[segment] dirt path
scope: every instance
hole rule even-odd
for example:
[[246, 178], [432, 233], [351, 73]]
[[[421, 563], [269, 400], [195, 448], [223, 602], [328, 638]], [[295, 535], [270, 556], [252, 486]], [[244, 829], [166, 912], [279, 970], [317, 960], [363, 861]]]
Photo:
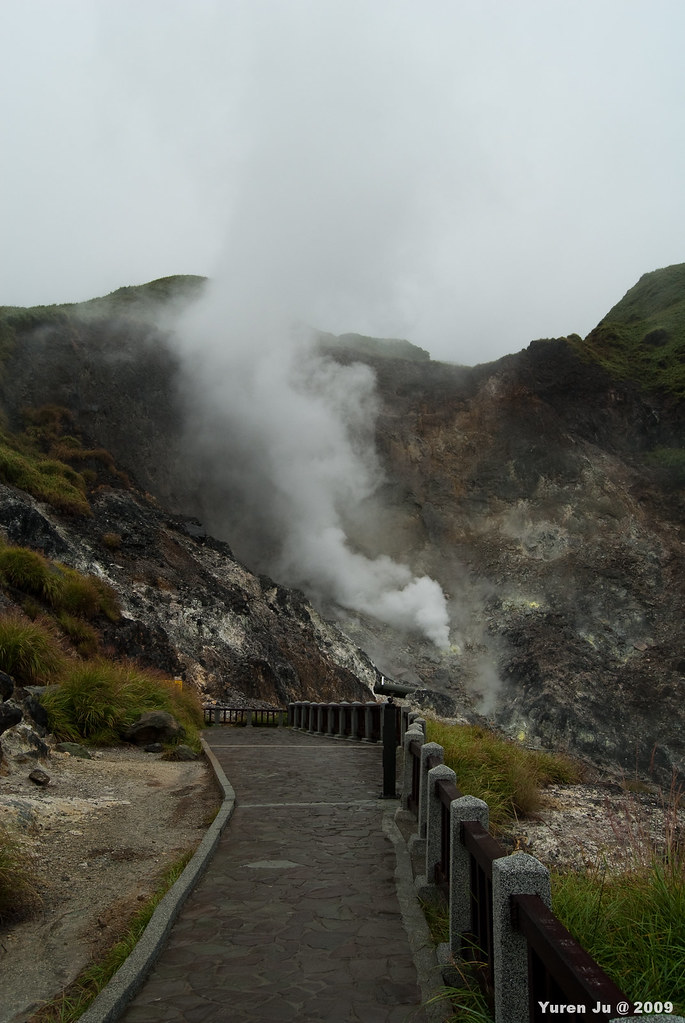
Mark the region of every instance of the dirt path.
[[47, 787], [39, 788], [28, 779], [33, 763], [0, 779], [0, 821], [16, 832], [35, 863], [42, 908], [31, 921], [0, 927], [0, 1023], [25, 1023], [36, 1009], [53, 997], [89, 963], [117, 940], [132, 914], [155, 889], [161, 874], [186, 850], [197, 846], [218, 804], [218, 795], [205, 762], [168, 762], [132, 747], [96, 751], [90, 761], [55, 752], [43, 766], [52, 779]]

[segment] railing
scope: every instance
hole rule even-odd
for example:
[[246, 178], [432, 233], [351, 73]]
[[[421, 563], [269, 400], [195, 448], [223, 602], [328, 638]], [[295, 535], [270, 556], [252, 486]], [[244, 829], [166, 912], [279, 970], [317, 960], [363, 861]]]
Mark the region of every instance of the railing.
[[288, 705], [288, 723], [295, 729], [332, 737], [374, 743], [380, 742], [383, 736], [384, 730], [388, 728], [387, 715], [390, 708], [394, 721], [395, 736], [400, 743], [407, 721], [407, 710], [397, 705], [372, 701], [366, 702], [317, 703], [306, 701], [299, 701]]
[[225, 705], [205, 705], [204, 710], [204, 718], [205, 724], [217, 724], [245, 726], [274, 726], [285, 725], [287, 720], [287, 712], [276, 708], [238, 708]]
[[413, 711], [404, 736], [402, 808], [417, 817], [419, 842], [425, 842], [425, 875], [416, 879], [418, 888], [423, 897], [446, 897], [449, 909], [449, 944], [444, 951], [446, 960], [477, 962], [477, 974], [494, 1006], [496, 1023], [532, 1023], [544, 1019], [549, 1011], [586, 1013], [603, 1023], [628, 1016], [633, 1007], [625, 995], [569, 933], [552, 912], [549, 872], [536, 858], [524, 853], [509, 854], [488, 832], [488, 804], [459, 792], [454, 772], [443, 764], [444, 751], [438, 744], [425, 742], [425, 722]]

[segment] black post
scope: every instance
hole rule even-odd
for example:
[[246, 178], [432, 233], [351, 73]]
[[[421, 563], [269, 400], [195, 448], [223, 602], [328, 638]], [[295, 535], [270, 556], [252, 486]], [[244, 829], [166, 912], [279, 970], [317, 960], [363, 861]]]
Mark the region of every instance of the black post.
[[391, 696], [383, 706], [382, 721], [383, 757], [383, 787], [382, 798], [396, 798], [396, 753], [397, 745], [396, 722], [396, 710]]

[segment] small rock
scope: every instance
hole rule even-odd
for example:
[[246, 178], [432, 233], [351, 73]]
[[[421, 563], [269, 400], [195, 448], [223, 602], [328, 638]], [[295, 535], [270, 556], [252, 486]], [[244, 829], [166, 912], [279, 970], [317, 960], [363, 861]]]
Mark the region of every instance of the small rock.
[[162, 743], [151, 743], [143, 747], [144, 751], [150, 753], [161, 753], [164, 748]]
[[142, 714], [126, 731], [124, 736], [126, 740], [142, 746], [161, 741], [169, 741], [181, 737], [184, 733], [183, 729], [172, 715], [165, 711], [149, 711]]
[[39, 786], [44, 787], [50, 783], [50, 777], [46, 772], [38, 768], [32, 771], [29, 775], [29, 779]]

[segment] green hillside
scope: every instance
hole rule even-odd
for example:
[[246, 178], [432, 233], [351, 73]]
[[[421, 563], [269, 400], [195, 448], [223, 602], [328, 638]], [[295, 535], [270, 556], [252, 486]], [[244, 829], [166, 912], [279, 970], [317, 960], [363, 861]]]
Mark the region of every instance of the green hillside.
[[685, 396], [685, 263], [660, 269], [644, 275], [609, 312], [583, 341], [578, 340], [575, 345], [583, 355], [597, 362], [620, 379], [633, 381], [646, 390], [657, 391], [681, 398]]

